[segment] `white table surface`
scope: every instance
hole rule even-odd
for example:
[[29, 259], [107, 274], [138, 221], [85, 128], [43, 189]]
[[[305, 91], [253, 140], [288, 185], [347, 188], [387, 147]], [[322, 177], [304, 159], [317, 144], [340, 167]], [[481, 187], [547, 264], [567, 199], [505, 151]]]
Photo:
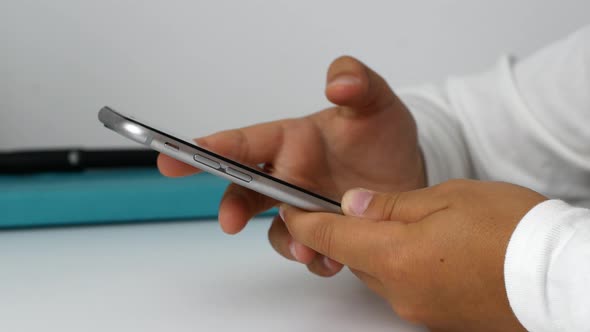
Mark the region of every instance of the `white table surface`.
[[325, 279], [313, 275], [302, 265], [285, 260], [273, 251], [266, 238], [269, 220], [255, 220], [238, 236], [229, 236], [222, 233], [216, 222], [211, 221], [59, 228], [0, 232], [0, 331], [76, 331], [238, 331], [426, 331], [403, 322], [393, 314], [386, 302], [375, 296], [347, 270], [333, 278]]

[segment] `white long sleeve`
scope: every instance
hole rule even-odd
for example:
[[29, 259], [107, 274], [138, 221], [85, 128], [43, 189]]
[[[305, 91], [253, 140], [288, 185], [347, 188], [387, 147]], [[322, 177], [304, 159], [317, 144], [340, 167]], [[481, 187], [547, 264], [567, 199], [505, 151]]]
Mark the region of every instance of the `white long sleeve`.
[[512, 309], [522, 324], [530, 331], [590, 331], [590, 209], [575, 208], [562, 201], [556, 200], [549, 200], [538, 205], [530, 211], [521, 221], [513, 234], [507, 250], [505, 265], [506, 287]]
[[529, 212], [519, 224], [510, 241], [505, 260], [505, 278], [508, 297], [516, 315], [526, 328], [532, 331], [590, 331], [590, 211], [575, 206], [590, 208], [590, 27], [587, 27], [521, 61], [505, 56], [493, 70], [469, 77], [451, 79], [442, 87], [428, 86], [402, 92], [401, 98], [411, 110], [418, 125], [419, 139], [425, 158], [429, 184], [434, 184], [453, 178], [470, 178], [505, 181], [525, 186], [554, 199], [559, 199], [569, 203], [553, 200], [541, 204]]

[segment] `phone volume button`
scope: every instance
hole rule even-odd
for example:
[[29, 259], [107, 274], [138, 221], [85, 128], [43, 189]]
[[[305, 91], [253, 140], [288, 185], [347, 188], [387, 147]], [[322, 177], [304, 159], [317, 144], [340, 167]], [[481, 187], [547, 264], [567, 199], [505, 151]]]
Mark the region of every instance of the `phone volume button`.
[[215, 169], [219, 169], [221, 167], [219, 163], [213, 160], [199, 154], [195, 154], [193, 158], [196, 161], [207, 166]]
[[236, 170], [230, 167], [229, 166], [226, 170], [226, 173], [243, 181], [248, 182], [252, 181], [252, 177], [249, 175], [242, 172]]

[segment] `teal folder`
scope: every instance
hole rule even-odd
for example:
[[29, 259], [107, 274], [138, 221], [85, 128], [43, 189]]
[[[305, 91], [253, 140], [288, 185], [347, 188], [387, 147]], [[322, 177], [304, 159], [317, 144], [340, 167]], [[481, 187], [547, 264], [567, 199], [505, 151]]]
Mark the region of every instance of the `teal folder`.
[[0, 228], [14, 228], [25, 227], [111, 223], [168, 220], [212, 219], [217, 217], [218, 206], [228, 181], [205, 173], [181, 178], [166, 178], [155, 169], [126, 169], [124, 170], [93, 170], [75, 173], [37, 174], [13, 176], [0, 176]]

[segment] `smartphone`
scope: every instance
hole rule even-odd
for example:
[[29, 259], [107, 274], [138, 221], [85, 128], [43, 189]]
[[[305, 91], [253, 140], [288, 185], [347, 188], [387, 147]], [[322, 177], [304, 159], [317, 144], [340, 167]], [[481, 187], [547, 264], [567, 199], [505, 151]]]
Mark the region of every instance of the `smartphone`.
[[219, 155], [198, 145], [146, 124], [133, 117], [124, 115], [106, 106], [98, 112], [99, 121], [106, 127], [129, 139], [158, 151], [178, 160], [212, 174], [229, 180], [239, 185], [280, 201], [308, 211], [342, 213], [340, 203], [287, 182], [276, 178], [257, 169], [242, 164], [238, 162]]

